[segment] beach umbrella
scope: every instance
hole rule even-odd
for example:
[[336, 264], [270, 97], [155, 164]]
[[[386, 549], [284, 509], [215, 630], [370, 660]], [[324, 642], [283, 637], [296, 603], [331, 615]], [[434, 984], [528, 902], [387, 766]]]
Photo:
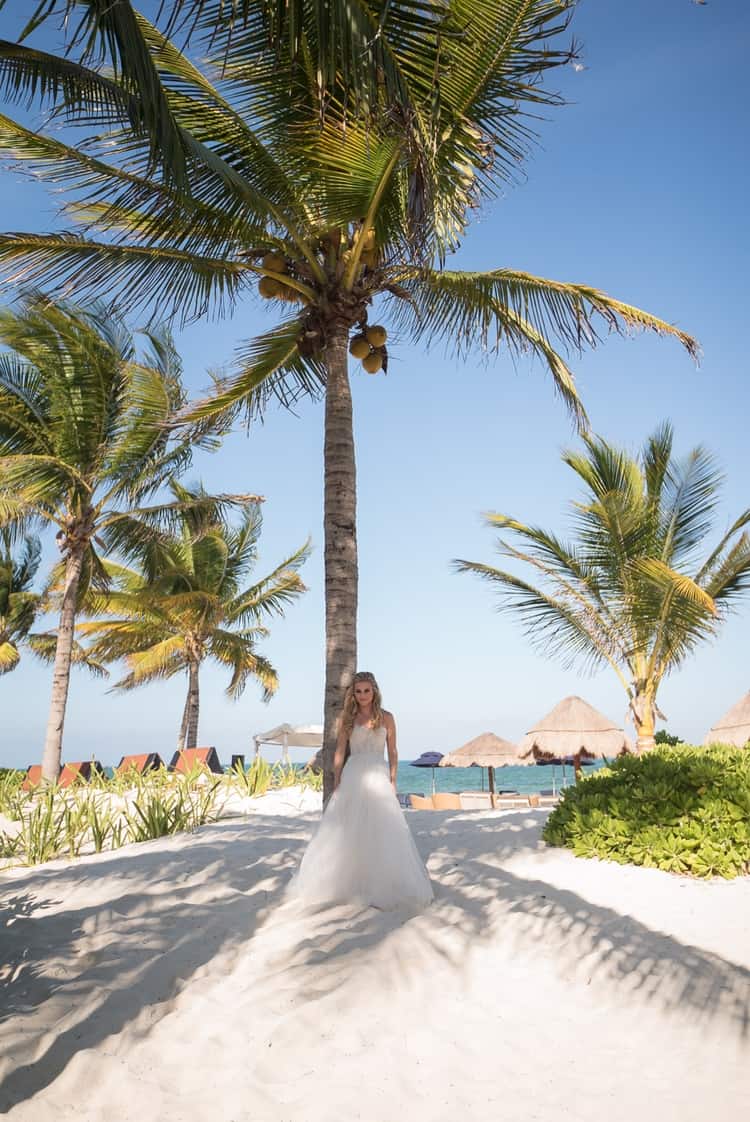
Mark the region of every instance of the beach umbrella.
[[512, 765], [525, 765], [533, 763], [532, 759], [527, 760], [520, 757], [518, 746], [490, 732], [484, 732], [461, 747], [443, 756], [439, 763], [439, 767], [462, 767], [479, 766], [488, 769], [489, 786], [492, 805], [495, 806], [494, 768]]
[[523, 737], [519, 744], [519, 750], [525, 758], [544, 759], [572, 756], [574, 769], [578, 773], [583, 758], [611, 758], [632, 749], [632, 743], [621, 728], [617, 727], [604, 715], [578, 696], [571, 696], [562, 700]]
[[410, 766], [423, 768], [428, 767], [432, 769], [432, 793], [435, 794], [435, 769], [443, 758], [443, 754], [433, 751], [428, 751], [421, 754], [419, 758], [410, 762]]
[[710, 729], [705, 739], [704, 744], [719, 743], [729, 744], [739, 747], [750, 747], [750, 692], [748, 692]]

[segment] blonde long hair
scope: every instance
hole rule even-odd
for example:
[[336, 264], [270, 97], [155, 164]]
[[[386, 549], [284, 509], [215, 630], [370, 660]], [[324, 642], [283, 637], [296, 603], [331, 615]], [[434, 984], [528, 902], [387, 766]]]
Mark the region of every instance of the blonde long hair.
[[345, 693], [343, 704], [339, 720], [340, 726], [346, 733], [347, 737], [351, 734], [358, 711], [358, 706], [354, 692], [356, 684], [367, 681], [373, 688], [372, 717], [369, 727], [378, 729], [383, 723], [382, 697], [376, 680], [372, 672], [356, 672], [351, 683]]

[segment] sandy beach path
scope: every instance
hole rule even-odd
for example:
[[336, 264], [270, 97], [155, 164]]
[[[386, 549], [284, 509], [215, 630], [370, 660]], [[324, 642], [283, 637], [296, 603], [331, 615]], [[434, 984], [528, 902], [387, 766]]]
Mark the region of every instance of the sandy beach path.
[[356, 908], [305, 910], [282, 900], [284, 887], [315, 825], [313, 815], [257, 814], [111, 854], [1, 873], [2, 963], [0, 1021], [0, 1107], [12, 1122], [397, 1122], [482, 1122], [501, 1118], [514, 1122], [729, 1122], [750, 1112], [750, 880], [701, 883], [653, 871], [579, 860], [539, 842], [544, 812], [482, 813], [410, 813], [409, 822], [436, 886], [436, 902], [421, 916]]

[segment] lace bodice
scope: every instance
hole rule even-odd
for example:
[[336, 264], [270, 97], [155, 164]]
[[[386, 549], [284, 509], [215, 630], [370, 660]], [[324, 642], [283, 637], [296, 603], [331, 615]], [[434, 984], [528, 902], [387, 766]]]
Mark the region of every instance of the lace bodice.
[[373, 754], [379, 758], [383, 757], [386, 741], [386, 728], [382, 726], [372, 729], [365, 726], [354, 725], [349, 740], [349, 744], [352, 755]]

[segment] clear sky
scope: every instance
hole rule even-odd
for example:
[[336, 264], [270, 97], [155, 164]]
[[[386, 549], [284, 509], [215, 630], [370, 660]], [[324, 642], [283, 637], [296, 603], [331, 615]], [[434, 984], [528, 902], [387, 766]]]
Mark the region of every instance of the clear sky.
[[[487, 207], [470, 230], [456, 263], [468, 268], [515, 267], [560, 279], [589, 282], [678, 324], [701, 339], [704, 356], [699, 370], [672, 340], [612, 338], [573, 364], [595, 432], [635, 449], [664, 417], [674, 422], [678, 452], [701, 442], [717, 453], [728, 477], [716, 535], [750, 503], [747, 436], [750, 413], [747, 350], [748, 47], [750, 13], [745, 0], [717, 0], [702, 6], [687, 0], [583, 0], [573, 22], [584, 69], [569, 68], [557, 81], [570, 103], [539, 122], [540, 141], [524, 180]], [[409, 760], [428, 748], [447, 751], [486, 729], [516, 739], [567, 693], [579, 693], [620, 723], [625, 719], [626, 698], [611, 670], [582, 678], [533, 652], [513, 619], [496, 613], [489, 587], [450, 569], [453, 557], [493, 561], [493, 536], [483, 525], [481, 512], [495, 509], [564, 533], [567, 504], [577, 492], [559, 451], [575, 442], [569, 419], [540, 367], [501, 356], [462, 362], [393, 337], [388, 378], [353, 373], [358, 476], [360, 572], [359, 665], [375, 672], [400, 728], [400, 755]], [[282, 686], [267, 706], [251, 684], [238, 704], [227, 701], [220, 672], [203, 670], [200, 742], [217, 746], [221, 757], [251, 749], [251, 735], [282, 722], [311, 723], [322, 720], [323, 648], [322, 514], [322, 406], [307, 402], [295, 415], [272, 409], [262, 426], [232, 434], [217, 455], [199, 459], [194, 472], [210, 489], [254, 491], [266, 497], [260, 568], [269, 567], [310, 535], [315, 548], [303, 574], [310, 591], [274, 629], [264, 649], [279, 671]], [[173, 750], [185, 689], [180, 679], [120, 696], [74, 672], [65, 731], [65, 758], [116, 762], [125, 751]], [[659, 700], [670, 730], [695, 741], [749, 688], [748, 607], [662, 687]], [[27, 655], [17, 671], [0, 679], [0, 764], [24, 765], [41, 757], [51, 672]], [[268, 311], [249, 301], [225, 321], [197, 323], [177, 335], [191, 392], [206, 387], [208, 368], [228, 364], [237, 343], [270, 324]], [[44, 231], [54, 224], [54, 205], [46, 190], [31, 188], [8, 170], [0, 173], [0, 208], [3, 229]], [[17, 0], [0, 13], [0, 36], [13, 37], [26, 4]]]

